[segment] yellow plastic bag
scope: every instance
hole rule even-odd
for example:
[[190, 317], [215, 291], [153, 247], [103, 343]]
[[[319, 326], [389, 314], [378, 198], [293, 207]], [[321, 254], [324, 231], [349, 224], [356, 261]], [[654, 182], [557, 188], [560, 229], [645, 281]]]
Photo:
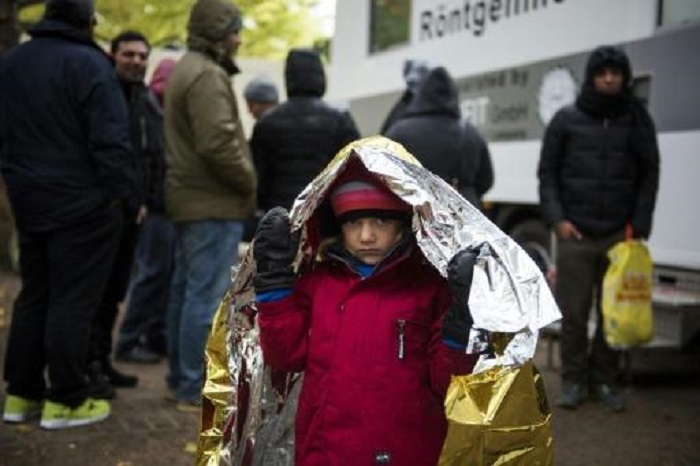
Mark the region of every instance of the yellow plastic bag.
[[654, 331], [651, 300], [652, 284], [652, 263], [648, 248], [644, 243], [634, 240], [627, 240], [617, 244], [609, 250], [608, 255], [610, 263], [603, 282], [602, 303], [605, 339], [612, 348], [626, 348], [643, 344], [652, 340]]
[[531, 361], [520, 367], [508, 367], [498, 366], [480, 373], [453, 377], [446, 396], [445, 407], [448, 424], [448, 431], [439, 461], [438, 466], [549, 466], [553, 464], [553, 440], [551, 430], [551, 416], [541, 375], [535, 369]]

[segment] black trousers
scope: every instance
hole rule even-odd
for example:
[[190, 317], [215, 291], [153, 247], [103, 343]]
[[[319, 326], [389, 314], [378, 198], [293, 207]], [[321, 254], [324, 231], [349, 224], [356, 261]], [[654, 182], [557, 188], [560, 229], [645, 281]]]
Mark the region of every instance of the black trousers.
[[[19, 231], [20, 260], [22, 287], [14, 306], [5, 364], [5, 379], [8, 384], [7, 393], [31, 399], [39, 400], [44, 398], [73, 407], [79, 406], [87, 396], [86, 360], [89, 344], [91, 320], [101, 297], [113, 263], [123, 223], [122, 206], [106, 205], [76, 223], [46, 232]], [[48, 391], [44, 375], [44, 369], [48, 367]]]
[[[602, 282], [609, 263], [606, 252], [618, 242], [624, 240], [624, 232], [620, 232], [600, 238], [589, 238], [585, 237], [581, 240], [558, 240], [556, 297], [563, 315], [561, 340], [562, 378], [567, 381], [583, 384], [590, 382], [596, 384], [603, 383], [613, 385], [618, 374], [620, 352], [609, 347], [605, 339], [601, 309]], [[593, 338], [589, 346], [588, 329], [589, 316], [595, 298], [596, 326]]]
[[93, 318], [91, 336], [90, 348], [88, 356], [88, 362], [98, 361], [103, 363], [109, 361], [112, 350], [113, 342], [112, 337], [118, 313], [118, 307], [125, 297], [131, 274], [136, 246], [139, 234], [139, 226], [132, 220], [124, 220], [124, 225], [117, 249], [117, 253], [110, 271], [108, 280]]

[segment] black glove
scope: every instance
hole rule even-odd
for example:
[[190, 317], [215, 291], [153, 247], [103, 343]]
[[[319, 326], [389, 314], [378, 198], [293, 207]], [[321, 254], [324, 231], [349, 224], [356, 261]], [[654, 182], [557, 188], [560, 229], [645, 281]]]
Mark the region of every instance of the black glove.
[[478, 254], [477, 250], [465, 249], [457, 253], [448, 264], [447, 277], [452, 293], [452, 302], [443, 320], [443, 340], [452, 344], [457, 344], [466, 348], [469, 340], [469, 332], [473, 323], [473, 319], [470, 312], [468, 302], [473, 276], [473, 270]]
[[262, 218], [258, 224], [253, 243], [253, 254], [256, 261], [257, 271], [253, 281], [254, 287], [257, 293], [278, 289], [289, 288], [293, 286], [295, 281], [295, 276], [292, 266], [293, 261], [296, 256], [299, 242], [299, 230], [293, 236], [290, 231], [290, 222], [287, 210], [282, 207], [275, 207], [267, 212]]

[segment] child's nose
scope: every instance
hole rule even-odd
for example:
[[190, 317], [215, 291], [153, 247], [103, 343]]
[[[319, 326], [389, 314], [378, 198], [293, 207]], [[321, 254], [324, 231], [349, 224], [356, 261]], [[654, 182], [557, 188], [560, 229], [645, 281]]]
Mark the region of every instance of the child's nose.
[[367, 224], [363, 224], [360, 233], [360, 237], [361, 241], [366, 242], [373, 241], [374, 239], [374, 230], [372, 226]]

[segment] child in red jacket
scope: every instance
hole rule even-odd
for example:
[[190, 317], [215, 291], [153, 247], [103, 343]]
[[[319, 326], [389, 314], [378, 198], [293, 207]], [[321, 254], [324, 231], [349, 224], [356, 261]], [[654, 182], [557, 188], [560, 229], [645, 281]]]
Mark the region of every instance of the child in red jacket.
[[383, 464], [414, 466], [429, 466], [437, 464], [447, 428], [443, 405], [444, 397], [451, 375], [470, 373], [476, 359], [463, 351], [471, 323], [467, 303], [475, 254], [465, 251], [451, 260], [446, 281], [427, 261], [417, 246], [410, 228], [411, 208], [363, 168], [342, 173], [330, 189], [329, 202], [341, 235], [321, 252], [321, 260], [306, 274], [297, 280], [291, 266], [298, 248], [285, 208], [273, 208], [262, 219], [255, 236], [254, 251], [257, 267], [254, 283], [258, 299], [260, 338], [265, 361], [274, 371], [305, 372], [295, 420], [295, 465], [350, 465], [357, 466]]

